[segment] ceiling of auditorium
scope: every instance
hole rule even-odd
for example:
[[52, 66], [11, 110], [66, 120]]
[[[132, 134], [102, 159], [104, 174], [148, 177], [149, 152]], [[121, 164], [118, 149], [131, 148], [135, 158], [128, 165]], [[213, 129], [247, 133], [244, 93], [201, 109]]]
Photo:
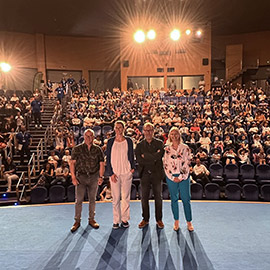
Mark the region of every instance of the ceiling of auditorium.
[[212, 22], [213, 35], [223, 35], [270, 30], [269, 14], [270, 8], [270, 0], [160, 0], [72, 0], [0, 0], [0, 31], [10, 31], [32, 33], [42, 33], [50, 35], [98, 36], [115, 36], [119, 35], [119, 30], [131, 23], [134, 22], [134, 18], [152, 18], [162, 23], [174, 20], [183, 19], [199, 25], [203, 22]]

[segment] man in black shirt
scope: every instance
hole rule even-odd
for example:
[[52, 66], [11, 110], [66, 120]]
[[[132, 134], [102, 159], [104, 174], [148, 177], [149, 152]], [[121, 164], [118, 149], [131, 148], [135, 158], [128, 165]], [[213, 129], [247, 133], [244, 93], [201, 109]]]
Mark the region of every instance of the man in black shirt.
[[153, 191], [155, 202], [155, 214], [157, 225], [161, 230], [164, 226], [162, 219], [162, 208], [161, 185], [164, 175], [162, 163], [162, 159], [164, 152], [164, 146], [161, 140], [154, 138], [154, 126], [150, 123], [146, 123], [143, 128], [145, 139], [140, 142], [137, 146], [135, 151], [136, 159], [139, 164], [139, 169], [141, 177], [141, 186], [142, 196], [141, 200], [142, 206], [142, 213], [143, 219], [138, 226], [143, 229], [149, 222], [150, 215], [149, 210], [149, 197], [151, 186]]
[[94, 136], [94, 131], [88, 128], [84, 133], [84, 142], [74, 147], [72, 151], [70, 163], [70, 170], [71, 174], [72, 182], [76, 187], [75, 217], [75, 222], [71, 229], [71, 232], [75, 232], [80, 226], [82, 206], [86, 189], [88, 190], [89, 206], [89, 225], [96, 229], [99, 229], [99, 224], [94, 220], [95, 212], [95, 202], [97, 190], [98, 185], [101, 185], [103, 181], [103, 177], [105, 168], [104, 163], [104, 155], [100, 147], [93, 144]]

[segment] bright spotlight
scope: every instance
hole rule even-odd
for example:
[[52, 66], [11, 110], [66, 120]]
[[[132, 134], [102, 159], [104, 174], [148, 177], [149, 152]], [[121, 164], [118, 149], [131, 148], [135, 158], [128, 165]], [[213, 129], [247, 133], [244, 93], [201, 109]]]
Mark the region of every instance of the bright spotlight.
[[152, 29], [148, 31], [147, 34], [147, 38], [151, 40], [154, 40], [156, 37], [156, 32]]
[[187, 34], [185, 35], [190, 35], [191, 34], [191, 30], [189, 29], [187, 29], [185, 33]]
[[9, 72], [11, 70], [11, 66], [7, 63], [4, 62], [0, 63], [1, 70], [4, 72]]
[[198, 37], [201, 37], [202, 33], [201, 29], [200, 31], [199, 29], [196, 33], [197, 38]]
[[171, 39], [175, 41], [179, 40], [179, 39], [181, 35], [179, 30], [178, 29], [174, 29], [170, 34]]
[[134, 40], [138, 43], [143, 43], [145, 40], [145, 34], [142, 30], [138, 30], [134, 35]]

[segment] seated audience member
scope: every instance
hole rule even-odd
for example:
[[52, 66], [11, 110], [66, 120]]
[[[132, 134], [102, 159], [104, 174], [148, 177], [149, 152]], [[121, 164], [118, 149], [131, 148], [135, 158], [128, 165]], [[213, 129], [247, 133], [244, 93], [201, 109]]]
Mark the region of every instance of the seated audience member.
[[75, 145], [75, 139], [73, 131], [69, 131], [71, 132], [68, 132], [66, 140], [66, 146], [68, 149], [72, 149]]
[[69, 162], [71, 159], [70, 151], [67, 149], [66, 148], [64, 156], [62, 157], [62, 161], [65, 161], [68, 165], [69, 163]]
[[222, 141], [221, 141], [219, 136], [216, 136], [214, 137], [213, 148], [218, 148], [222, 151], [220, 152], [223, 152], [224, 145]]
[[201, 161], [207, 161], [208, 157], [208, 155], [204, 150], [203, 152], [203, 148], [200, 147], [198, 150], [197, 155], [196, 153], [196, 158], [197, 156], [200, 160]]
[[211, 140], [205, 131], [202, 132], [202, 137], [200, 137], [199, 142], [200, 143], [202, 148], [206, 149], [209, 154], [210, 148]]
[[16, 173], [16, 167], [11, 158], [12, 157], [7, 157], [6, 162], [4, 166], [5, 167], [3, 175], [4, 179], [7, 181], [8, 185], [7, 192], [11, 192], [12, 182], [12, 180], [18, 180], [19, 178], [19, 177]]
[[49, 191], [50, 184], [53, 178], [54, 174], [53, 166], [49, 163], [46, 163], [43, 169], [41, 170], [37, 184], [33, 187], [33, 189], [37, 187], [38, 186], [43, 186], [47, 188]]
[[259, 153], [253, 153], [254, 163], [257, 164], [266, 164], [266, 155], [263, 148], [260, 148]]
[[68, 186], [69, 180], [69, 174], [70, 174], [67, 162], [63, 161], [62, 160], [61, 166], [55, 169], [55, 178], [51, 183], [51, 185], [62, 185], [66, 187]]
[[56, 169], [58, 165], [59, 158], [58, 154], [57, 156], [54, 150], [52, 152], [51, 150], [50, 156], [48, 158], [48, 163], [54, 166], [55, 170]]
[[250, 164], [249, 153], [250, 153], [248, 149], [244, 148], [240, 148], [238, 151], [238, 159], [240, 164]]
[[261, 140], [260, 139], [260, 135], [256, 134], [253, 136], [253, 144], [250, 146], [253, 148], [258, 148], [258, 149], [262, 148]]
[[218, 150], [219, 149], [214, 149], [213, 154], [211, 156], [210, 162], [213, 163], [220, 163], [221, 161], [221, 155]]
[[230, 136], [228, 135], [226, 135], [224, 141], [225, 150], [228, 149], [232, 148], [233, 146], [234, 148], [234, 144]]
[[198, 179], [201, 179], [203, 185], [205, 185], [211, 181], [209, 179], [210, 173], [205, 166], [206, 165], [201, 164], [201, 162], [199, 158], [196, 158], [196, 164], [193, 169], [192, 175], [193, 179], [197, 182]]
[[223, 156], [225, 159], [225, 163], [228, 164], [236, 164], [236, 159], [237, 155], [234, 151], [233, 148], [228, 149], [230, 150], [225, 151], [225, 154], [224, 152]]
[[103, 189], [101, 193], [100, 192], [101, 201], [110, 201], [112, 200], [112, 196], [111, 191], [110, 181], [109, 180], [107, 184]]
[[64, 137], [62, 132], [58, 130], [56, 130], [55, 141], [55, 149], [61, 152], [61, 154], [64, 149]]

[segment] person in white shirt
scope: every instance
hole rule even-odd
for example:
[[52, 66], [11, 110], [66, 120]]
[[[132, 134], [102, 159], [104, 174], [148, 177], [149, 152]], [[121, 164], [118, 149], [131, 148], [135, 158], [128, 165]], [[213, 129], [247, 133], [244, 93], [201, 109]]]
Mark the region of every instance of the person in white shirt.
[[125, 228], [129, 227], [130, 211], [130, 194], [132, 181], [133, 177], [133, 173], [135, 169], [133, 140], [129, 137], [125, 137], [124, 134], [125, 125], [123, 121], [119, 120], [115, 122], [114, 129], [116, 136], [112, 138], [110, 138], [107, 144], [107, 167], [110, 178], [111, 189], [113, 209], [113, 229], [118, 229], [121, 222], [121, 226]]
[[205, 185], [210, 182], [209, 177], [210, 173], [206, 167], [204, 166], [206, 165], [201, 164], [201, 162], [199, 158], [196, 159], [196, 164], [193, 168], [193, 171], [192, 175], [194, 180], [201, 179], [203, 185]]
[[192, 217], [190, 201], [190, 178], [189, 174], [190, 170], [191, 151], [187, 145], [181, 142], [181, 135], [179, 129], [175, 127], [172, 127], [169, 133], [168, 138], [168, 144], [165, 148], [165, 151], [163, 159], [163, 166], [165, 171], [167, 184], [169, 189], [171, 200], [171, 206], [173, 214], [175, 220], [173, 229], [178, 232], [179, 228], [179, 212], [178, 205], [179, 193], [180, 193], [184, 208], [184, 211], [187, 223], [187, 227], [190, 232], [194, 230], [192, 223]]

